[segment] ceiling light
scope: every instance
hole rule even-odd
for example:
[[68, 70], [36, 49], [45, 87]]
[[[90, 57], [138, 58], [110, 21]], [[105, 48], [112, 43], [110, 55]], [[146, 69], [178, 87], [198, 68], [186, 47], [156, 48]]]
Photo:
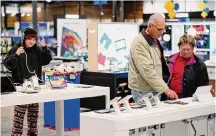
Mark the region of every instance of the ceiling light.
[[13, 13], [12, 15], [11, 13], [11, 17], [15, 16], [16, 14], [17, 13]]
[[25, 15], [25, 13], [22, 13], [21, 16], [24, 17]]
[[46, 0], [47, 3], [48, 1], [48, 3], [52, 1], [53, 0]]
[[214, 15], [216, 18], [216, 11], [214, 11]]
[[70, 18], [79, 19], [79, 15], [75, 15], [67, 14], [66, 13], [65, 18]]
[[2, 13], [3, 18], [5, 15], [5, 13]]
[[[18, 7], [11, 6], [7, 6], [6, 9], [6, 13], [9, 14], [18, 13], [19, 12]], [[20, 13], [32, 13], [32, 7], [28, 7], [22, 6], [20, 8]], [[37, 12], [41, 12], [41, 7], [37, 7]], [[1, 10], [2, 12], [1, 13], [5, 12], [4, 11], [4, 6], [1, 6]]]
[[101, 11], [100, 14], [102, 16], [105, 14]]

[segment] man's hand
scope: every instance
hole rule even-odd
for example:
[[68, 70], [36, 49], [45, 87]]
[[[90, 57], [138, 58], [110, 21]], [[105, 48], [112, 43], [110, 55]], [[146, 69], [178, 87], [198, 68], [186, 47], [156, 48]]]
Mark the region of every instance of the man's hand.
[[46, 45], [44, 37], [41, 38], [43, 39], [39, 42], [42, 47], [45, 47]]
[[23, 53], [24, 53], [24, 51], [23, 47], [19, 47], [16, 52], [16, 53], [18, 56]]
[[178, 99], [178, 96], [173, 90], [169, 89], [163, 92], [170, 98], [174, 99]]

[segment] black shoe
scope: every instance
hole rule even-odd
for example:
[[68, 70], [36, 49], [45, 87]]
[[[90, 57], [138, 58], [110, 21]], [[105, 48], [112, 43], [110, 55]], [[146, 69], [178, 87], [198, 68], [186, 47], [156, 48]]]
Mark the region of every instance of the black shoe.
[[36, 134], [32, 132], [31, 132], [29, 136], [37, 136], [37, 134]]

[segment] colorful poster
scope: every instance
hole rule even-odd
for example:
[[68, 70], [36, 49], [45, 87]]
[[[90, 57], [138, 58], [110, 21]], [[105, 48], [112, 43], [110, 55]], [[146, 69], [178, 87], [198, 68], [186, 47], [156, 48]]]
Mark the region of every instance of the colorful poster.
[[58, 56], [69, 57], [69, 56], [73, 56], [76, 54], [80, 54], [84, 52], [87, 52], [87, 45], [86, 43], [87, 35], [86, 20], [78, 19], [59, 19], [57, 21], [58, 23], [58, 27], [57, 32], [58, 34], [57, 38], [59, 47], [58, 50]]
[[129, 57], [130, 47], [132, 42], [139, 32], [139, 28], [137, 24], [98, 24], [98, 70], [105, 70], [110, 68], [110, 65], [115, 64], [120, 69], [125, 69], [127, 66], [129, 62], [128, 55]]
[[199, 49], [209, 49], [210, 47], [209, 43], [210, 41], [210, 25], [185, 25], [185, 32], [187, 32], [187, 33], [192, 35], [195, 36], [196, 40], [196, 47]]
[[191, 35], [195, 37], [196, 39], [196, 48], [199, 49], [195, 51], [195, 55], [196, 55], [204, 61], [209, 60], [211, 56], [210, 53], [210, 25], [185, 25], [184, 28], [185, 28], [185, 32], [186, 32]]

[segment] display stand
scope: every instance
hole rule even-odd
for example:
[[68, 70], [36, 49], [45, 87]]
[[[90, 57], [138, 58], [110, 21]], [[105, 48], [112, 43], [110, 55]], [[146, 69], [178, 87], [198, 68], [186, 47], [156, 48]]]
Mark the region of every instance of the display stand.
[[[119, 96], [123, 97], [130, 94], [129, 90], [126, 88], [123, 90], [118, 90], [119, 84], [126, 83], [127, 85], [128, 79], [128, 71], [113, 72], [107, 71], [103, 71], [93, 72], [85, 71], [87, 72], [82, 72], [81, 75], [80, 83], [83, 84], [93, 85], [110, 87], [110, 99], [112, 99]], [[81, 107], [87, 108], [90, 109], [97, 110], [105, 108], [104, 97], [102, 96], [94, 98], [84, 98], [80, 100], [80, 103]]]
[[209, 86], [201, 86], [197, 88], [195, 93], [193, 95], [193, 100], [196, 101], [202, 102], [206, 102], [214, 100], [214, 98], [213, 98], [211, 93], [212, 85], [207, 85]]
[[216, 66], [215, 65], [216, 63], [213, 62], [212, 64], [206, 64], [209, 78], [209, 84], [212, 85], [214, 90], [216, 90], [215, 84], [216, 78]]
[[121, 98], [122, 97], [118, 97], [114, 98], [113, 100], [111, 100], [109, 104], [111, 105], [109, 106], [112, 106], [116, 115], [121, 115], [121, 113], [118, 102]]
[[[73, 99], [71, 100], [64, 100], [64, 130], [66, 131], [79, 130], [80, 124], [80, 99]], [[56, 117], [55, 108], [55, 102], [48, 102], [44, 103], [44, 127], [45, 127], [56, 130], [55, 129], [56, 127], [55, 115]], [[80, 82], [80, 75], [76, 75], [74, 80], [70, 80], [75, 84], [79, 84]]]
[[59, 89], [52, 89], [46, 86], [40, 86], [44, 89], [40, 90], [38, 93], [23, 93], [17, 92], [6, 94], [1, 96], [1, 103], [0, 107], [6, 107], [18, 105], [23, 105], [35, 103], [42, 103], [46, 102], [55, 101], [56, 103], [55, 107], [57, 107], [55, 111], [57, 116], [56, 116], [54, 120], [56, 121], [56, 136], [64, 136], [64, 100], [68, 100], [73, 99], [88, 97], [93, 97], [105, 95], [106, 99], [107, 108], [108, 108], [108, 104], [110, 100], [109, 98], [110, 98], [109, 94], [110, 90], [108, 87], [92, 86], [91, 87], [84, 85], [80, 85], [68, 84], [67, 87]]
[[127, 96], [123, 98], [117, 103], [122, 104], [123, 104], [126, 109], [126, 112], [131, 113], [132, 113], [132, 110], [129, 103], [129, 99], [132, 98], [132, 95], [127, 95]]
[[[211, 126], [213, 121], [208, 121], [209, 125], [207, 126], [207, 120], [211, 120], [205, 117], [215, 113], [214, 109], [215, 105], [214, 100], [212, 101], [202, 103], [194, 101], [190, 98], [179, 99], [181, 102], [185, 102], [189, 103], [185, 105], [177, 104], [174, 105], [170, 104], [166, 104], [162, 102], [159, 107], [154, 107], [149, 110], [145, 108], [141, 109], [131, 109], [134, 111], [131, 113], [125, 112], [121, 112], [121, 117], [113, 113], [109, 113], [99, 114], [95, 112], [89, 112], [81, 114], [81, 125], [80, 136], [87, 136], [91, 135], [96, 136], [142, 136], [140, 135], [147, 136], [151, 135], [155, 136], [194, 136], [194, 132], [191, 128], [191, 121], [194, 122], [195, 128], [200, 129], [197, 130], [197, 134], [208, 136], [207, 133], [214, 134], [214, 130], [210, 130], [207, 132], [207, 127]], [[176, 126], [180, 132], [172, 135], [166, 135], [173, 131], [173, 127], [170, 127], [172, 129], [169, 129], [169, 122], [176, 122], [180, 121], [181, 123]], [[91, 125], [87, 124], [91, 121]], [[187, 120], [184, 122], [185, 118]], [[183, 128], [179, 127], [182, 126]], [[185, 131], [185, 133], [182, 132]]]

